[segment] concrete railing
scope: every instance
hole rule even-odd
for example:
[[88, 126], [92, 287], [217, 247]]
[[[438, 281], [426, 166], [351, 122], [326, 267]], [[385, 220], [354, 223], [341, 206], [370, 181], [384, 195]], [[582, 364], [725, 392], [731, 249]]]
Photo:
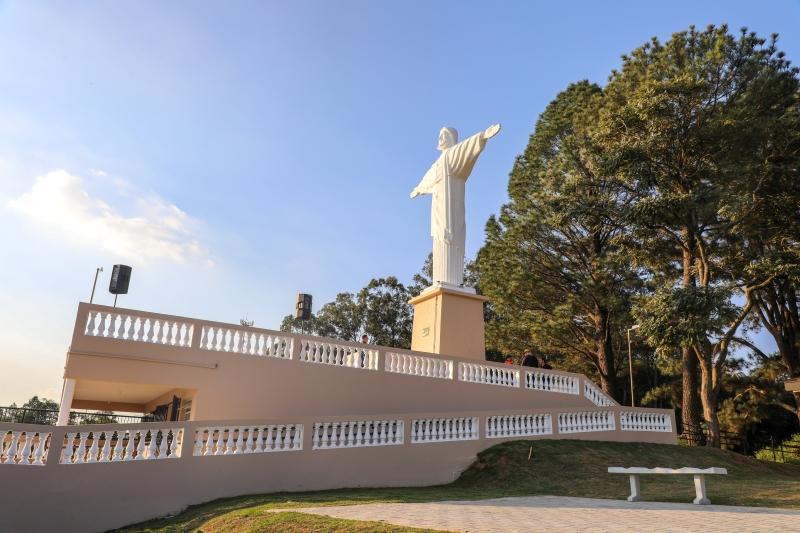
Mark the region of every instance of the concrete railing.
[[603, 407], [607, 407], [619, 405], [619, 404], [591, 382], [585, 379], [584, 380], [584, 396], [588, 399], [595, 405]]
[[404, 441], [404, 420], [383, 420], [375, 421], [369, 420], [367, 421], [326, 422], [315, 422], [312, 438], [312, 449], [349, 448], [371, 446], [402, 445]]
[[672, 417], [665, 413], [633, 411], [622, 411], [619, 413], [620, 423], [620, 429], [624, 431], [673, 432]]
[[[150, 460], [180, 460], [188, 456], [222, 456], [287, 451], [315, 450], [470, 440], [486, 438], [547, 437], [581, 438], [573, 434], [615, 432], [618, 438], [612, 440], [638, 440], [660, 442], [675, 440], [673, 414], [665, 410], [613, 407], [590, 410], [573, 409], [532, 410], [525, 412], [467, 414], [461, 413], [444, 416], [415, 416], [349, 420], [339, 419], [289, 423], [181, 422], [51, 427], [46, 432], [30, 424], [0, 424], [0, 465], [41, 466], [54, 463], [72, 465]], [[304, 427], [312, 427], [308, 436]]]
[[176, 459], [180, 454], [183, 430], [175, 427], [154, 429], [130, 428], [103, 431], [89, 430], [90, 426], [81, 426], [81, 431], [69, 431], [63, 444], [59, 462], [65, 464], [101, 463], [117, 461]]
[[581, 389], [585, 398], [595, 406], [610, 407], [619, 405], [583, 375], [555, 370], [536, 369], [491, 362], [477, 362], [469, 359], [338, 340], [153, 313], [82, 303], [79, 307], [77, 323], [73, 339], [73, 348], [81, 346], [81, 337], [102, 338], [116, 343], [143, 342], [159, 344], [166, 348], [179, 350], [198, 349], [207, 352], [271, 358], [341, 367], [361, 371], [368, 370], [417, 377], [423, 377], [579, 396]]
[[248, 494], [355, 487], [432, 485], [452, 482], [475, 458], [477, 453], [503, 440], [528, 439], [569, 439], [677, 443], [675, 431], [663, 431], [669, 418], [669, 428], [675, 428], [673, 414], [662, 410], [613, 407], [590, 409], [515, 409], [474, 412], [430, 412], [394, 413], [383, 416], [301, 416], [291, 420], [236, 420], [48, 427], [46, 432], [36, 425], [0, 423], [0, 476], [6, 489], [0, 501], [3, 531], [102, 531], [177, 512], [189, 505], [220, 498]]
[[228, 455], [302, 450], [303, 442], [303, 425], [293, 424], [267, 425], [261, 425], [209, 427], [199, 428], [194, 432], [193, 456]]

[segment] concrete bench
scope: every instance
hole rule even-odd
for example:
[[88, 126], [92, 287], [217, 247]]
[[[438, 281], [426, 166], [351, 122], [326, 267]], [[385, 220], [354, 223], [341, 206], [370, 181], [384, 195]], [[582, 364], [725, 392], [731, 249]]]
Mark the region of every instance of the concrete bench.
[[633, 467], [629, 468], [621, 467], [609, 467], [607, 472], [611, 473], [628, 474], [630, 478], [631, 494], [628, 498], [628, 502], [643, 501], [640, 491], [639, 475], [650, 474], [668, 474], [672, 475], [681, 474], [687, 474], [694, 475], [694, 481], [696, 493], [696, 497], [692, 502], [697, 505], [707, 505], [711, 503], [707, 496], [704, 476], [712, 474], [727, 475], [727, 469], [715, 467], [705, 469], [684, 467], [679, 469], [663, 468], [653, 468]]

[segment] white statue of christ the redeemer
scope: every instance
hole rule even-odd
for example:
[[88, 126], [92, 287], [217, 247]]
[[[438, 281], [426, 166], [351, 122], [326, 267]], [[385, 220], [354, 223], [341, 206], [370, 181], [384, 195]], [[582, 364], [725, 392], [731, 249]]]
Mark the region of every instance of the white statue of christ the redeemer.
[[411, 193], [411, 198], [424, 194], [432, 194], [431, 219], [431, 234], [433, 238], [433, 286], [442, 285], [454, 287], [462, 287], [464, 282], [463, 277], [466, 229], [465, 218], [465, 185], [481, 152], [484, 148], [487, 140], [496, 135], [501, 127], [498, 123], [458, 143], [458, 132], [454, 128], [444, 127], [440, 130], [437, 149], [442, 153]]

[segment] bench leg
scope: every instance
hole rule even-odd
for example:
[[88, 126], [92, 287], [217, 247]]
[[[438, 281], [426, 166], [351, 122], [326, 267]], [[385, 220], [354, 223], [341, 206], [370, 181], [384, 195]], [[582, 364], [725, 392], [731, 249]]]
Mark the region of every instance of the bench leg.
[[643, 499], [640, 492], [640, 486], [639, 479], [638, 475], [630, 475], [630, 481], [631, 493], [627, 500], [630, 502], [642, 501]]
[[696, 498], [692, 501], [696, 505], [708, 505], [711, 503], [707, 496], [704, 475], [694, 475], [694, 482], [696, 493]]

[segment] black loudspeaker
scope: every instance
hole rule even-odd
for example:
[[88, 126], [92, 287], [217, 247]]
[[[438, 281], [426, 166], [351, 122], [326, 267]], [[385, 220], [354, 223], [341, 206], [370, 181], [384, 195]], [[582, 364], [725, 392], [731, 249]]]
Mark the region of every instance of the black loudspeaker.
[[132, 267], [125, 265], [118, 264], [113, 266], [109, 288], [109, 292], [116, 295], [121, 294], [127, 294], [129, 286], [132, 271]]
[[312, 305], [312, 295], [299, 293], [297, 297], [296, 309], [295, 316], [296, 319], [306, 320], [310, 319], [311, 315]]

